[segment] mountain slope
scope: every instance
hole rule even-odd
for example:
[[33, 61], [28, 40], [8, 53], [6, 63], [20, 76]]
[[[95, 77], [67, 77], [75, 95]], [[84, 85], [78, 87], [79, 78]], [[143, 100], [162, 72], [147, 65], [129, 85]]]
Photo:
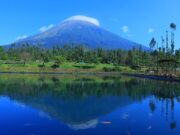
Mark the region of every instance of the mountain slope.
[[[22, 44], [26, 43], [33, 44], [33, 45], [40, 44], [44, 47], [47, 48], [51, 48], [55, 45], [61, 46], [61, 47], [65, 45], [75, 45], [73, 46], [80, 45], [84, 45], [89, 48], [93, 49], [97, 48], [112, 49], [119, 49], [128, 50], [134, 48], [132, 47], [139, 48], [140, 45], [120, 37], [106, 30], [105, 30], [98, 26], [89, 22], [80, 20], [68, 20], [44, 32], [37, 35], [26, 38], [18, 41], [17, 44]], [[143, 50], [147, 50], [149, 48], [147, 48], [143, 46]]]

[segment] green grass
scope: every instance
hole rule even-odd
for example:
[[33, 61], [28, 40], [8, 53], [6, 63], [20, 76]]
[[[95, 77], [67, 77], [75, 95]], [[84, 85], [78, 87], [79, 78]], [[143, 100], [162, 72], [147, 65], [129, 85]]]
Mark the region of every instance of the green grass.
[[[32, 61], [28, 62], [24, 65], [25, 64], [5, 64], [4, 62], [0, 61], [0, 72], [15, 72], [19, 73], [28, 72], [38, 72], [36, 73], [44, 72], [49, 73], [47, 72], [58, 73], [103, 73], [108, 72], [113, 73], [114, 71], [115, 75], [117, 73], [145, 73], [146, 67], [140, 69], [134, 70], [129, 67], [124, 66], [120, 66], [112, 64], [96, 64], [78, 63], [74, 63], [66, 62], [60, 65], [59, 68], [52, 68], [52, 66], [54, 63], [55, 62], [51, 62], [45, 63], [45, 66], [41, 67], [38, 65], [42, 65], [42, 62], [36, 61], [37, 62]], [[177, 72], [175, 76], [180, 77], [180, 72]]]
[[112, 69], [116, 68], [121, 69], [118, 71], [127, 72], [133, 72], [132, 68], [120, 66], [116, 66], [112, 64], [96, 64], [78, 63], [74, 63], [66, 62], [60, 65], [60, 67], [55, 69], [51, 68], [51, 67], [53, 64], [53, 62], [51, 62], [45, 63], [45, 66], [43, 67], [38, 66], [43, 64], [42, 63], [42, 62], [37, 61], [37, 62], [32, 61], [28, 62], [24, 65], [25, 64], [6, 64], [1, 61], [0, 62], [0, 72], [104, 72], [104, 70], [102, 69], [107, 68]]

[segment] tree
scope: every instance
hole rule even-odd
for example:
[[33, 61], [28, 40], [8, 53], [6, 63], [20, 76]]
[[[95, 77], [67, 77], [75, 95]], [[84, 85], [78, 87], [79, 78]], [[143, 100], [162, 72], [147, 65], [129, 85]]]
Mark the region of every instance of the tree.
[[176, 24], [175, 23], [171, 23], [170, 25], [171, 31], [171, 54], [175, 53], [174, 52], [175, 43], [174, 38], [174, 32], [176, 29]]
[[86, 51], [84, 58], [85, 56], [84, 61], [86, 63], [99, 63], [98, 57], [96, 52], [94, 51], [88, 51], [87, 53]]
[[0, 46], [0, 59], [2, 59], [2, 56], [4, 52], [4, 50], [2, 46]]
[[59, 65], [60, 65], [65, 62], [65, 58], [62, 56], [56, 56], [55, 59], [55, 63]]
[[166, 31], [166, 57], [169, 50], [169, 46], [168, 42], [169, 40], [168, 35], [168, 31]]
[[31, 55], [29, 55], [31, 54], [27, 52], [23, 52], [21, 55], [21, 59], [23, 60], [25, 66], [27, 60], [29, 60]]
[[126, 58], [125, 63], [127, 65], [133, 66], [133, 55], [131, 50], [130, 51], [129, 49], [128, 54]]
[[73, 55], [72, 56], [75, 62], [84, 62], [85, 50], [83, 46], [81, 44], [80, 46], [76, 46], [74, 49]]
[[178, 50], [176, 50], [175, 53], [176, 60], [180, 62], [180, 49]]
[[116, 57], [116, 63], [120, 65], [124, 65], [125, 61], [125, 55], [122, 50], [117, 50]]
[[60, 65], [65, 62], [65, 58], [62, 56], [55, 56], [54, 59], [54, 63], [51, 67], [55, 69], [58, 68], [59, 68]]
[[[152, 50], [153, 50], [153, 49], [156, 45], [157, 43], [156, 39], [153, 37], [150, 42], [149, 45]], [[155, 56], [157, 52], [158, 51], [155, 51], [152, 53], [153, 57], [155, 57]], [[154, 59], [154, 58], [153, 58], [153, 59]]]
[[149, 45], [152, 50], [155, 46], [156, 44], [156, 39], [153, 37], [150, 42]]
[[161, 48], [162, 53], [163, 57], [165, 53], [165, 47], [164, 46], [165, 40], [163, 36], [161, 36], [162, 47]]
[[171, 23], [170, 26], [170, 28], [174, 29], [175, 31], [176, 29], [176, 24], [175, 23]]
[[42, 66], [44, 67], [46, 62], [49, 62], [49, 60], [48, 56], [45, 51], [41, 50], [40, 56], [43, 63]]

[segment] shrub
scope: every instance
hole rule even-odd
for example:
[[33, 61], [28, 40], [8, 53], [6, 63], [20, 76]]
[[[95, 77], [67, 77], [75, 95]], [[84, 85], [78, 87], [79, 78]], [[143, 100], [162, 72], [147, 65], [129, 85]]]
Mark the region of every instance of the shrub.
[[45, 67], [45, 65], [43, 64], [39, 64], [38, 67], [41, 68]]
[[74, 67], [78, 68], [87, 69], [91, 69], [96, 67], [93, 65], [73, 65]]
[[59, 64], [55, 63], [50, 67], [54, 69], [59, 68]]
[[132, 64], [131, 69], [138, 70], [142, 69], [139, 67], [141, 66], [134, 65], [133, 66]]
[[62, 56], [56, 56], [55, 59], [55, 63], [59, 65], [65, 62], [65, 58]]
[[103, 71], [108, 72], [120, 72], [122, 70], [118, 67], [103, 67]]

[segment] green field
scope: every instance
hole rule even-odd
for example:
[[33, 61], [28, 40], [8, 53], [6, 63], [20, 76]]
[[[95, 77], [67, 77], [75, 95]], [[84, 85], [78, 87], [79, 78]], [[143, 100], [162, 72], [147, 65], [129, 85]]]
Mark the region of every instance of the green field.
[[[100, 64], [102, 63], [97, 64], [79, 63], [69, 62], [65, 62], [59, 65], [59, 67], [54, 68], [51, 66], [55, 63], [54, 62], [50, 62], [46, 63], [42, 66], [42, 61], [30, 61], [25, 64], [23, 63], [11, 62], [13, 61], [9, 62], [0, 61], [0, 73], [64, 73], [71, 74], [75, 73], [79, 74], [83, 73], [82, 74], [96, 73], [105, 74], [111, 73], [109, 74], [115, 73], [113, 74], [130, 73], [134, 74], [132, 73], [139, 74], [137, 73], [143, 74], [147, 74], [146, 70], [150, 69], [146, 67], [142, 67], [137, 69], [133, 69], [128, 66], [122, 66], [114, 64]], [[176, 77], [180, 77], [180, 71], [177, 71], [176, 73]], [[160, 73], [159, 74], [160, 76]]]
[[0, 72], [57, 72], [61, 73], [66, 72], [70, 73], [79, 72], [127, 72], [129, 73], [134, 72], [136, 71], [128, 67], [115, 65], [113, 64], [95, 64], [77, 63], [71, 63], [67, 62], [62, 64], [57, 68], [52, 68], [53, 62], [44, 63], [46, 64], [42, 67], [38, 65], [40, 65], [43, 63], [39, 62], [34, 62], [32, 61], [25, 64], [26, 65], [22, 64], [18, 64], [12, 63], [14, 64], [8, 64], [1, 62], [0, 65]]

